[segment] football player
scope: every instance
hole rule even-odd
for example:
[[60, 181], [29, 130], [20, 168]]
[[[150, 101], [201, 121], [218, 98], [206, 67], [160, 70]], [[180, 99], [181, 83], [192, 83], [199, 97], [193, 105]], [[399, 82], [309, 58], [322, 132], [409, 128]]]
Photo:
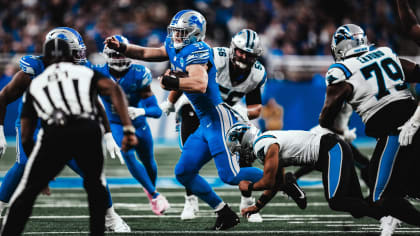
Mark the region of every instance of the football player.
[[[11, 103], [20, 97], [28, 87], [32, 80], [45, 69], [42, 56], [26, 55], [20, 59], [20, 68], [22, 69], [15, 74], [11, 82], [0, 91], [0, 133], [1, 155], [3, 155], [6, 149], [6, 143], [4, 139], [3, 127], [7, 104]], [[0, 211], [5, 208], [16, 188], [22, 176], [28, 158], [23, 149], [21, 141], [20, 120], [21, 102], [20, 104], [18, 117], [15, 124], [16, 128], [16, 145], [17, 157], [16, 162], [8, 171], [3, 180], [0, 190]], [[57, 38], [61, 38], [65, 40], [70, 44], [74, 61], [79, 64], [85, 65], [89, 67], [91, 66], [90, 62], [86, 60], [86, 47], [80, 34], [74, 29], [66, 27], [59, 27], [50, 31], [46, 36], [46, 40]], [[130, 228], [115, 211], [112, 202], [108, 185], [107, 187], [109, 198], [108, 207], [106, 217], [106, 228], [108, 231], [121, 232], [130, 232]], [[108, 120], [105, 111], [102, 112], [106, 132], [104, 136], [107, 149], [113, 157], [121, 155], [119, 149], [112, 136]], [[83, 178], [83, 173], [77, 165], [75, 161], [71, 160], [67, 165]]]
[[[133, 148], [127, 152], [122, 152], [126, 164], [128, 169], [135, 179], [141, 183], [149, 199], [152, 210], [155, 214], [160, 215], [169, 208], [169, 204], [165, 197], [156, 191], [157, 166], [154, 158], [153, 147], [153, 140], [149, 126], [146, 120], [146, 117], [160, 118], [162, 111], [158, 105], [157, 100], [151, 89], [152, 76], [150, 71], [147, 67], [136, 64], [132, 64], [132, 60], [126, 57], [122, 54], [105, 46], [103, 53], [106, 59], [106, 64], [95, 66], [94, 69], [111, 78], [118, 84], [119, 84], [127, 96], [129, 105], [128, 109], [129, 115], [136, 130], [136, 135], [139, 141], [134, 151]], [[114, 139], [117, 140], [119, 146], [123, 136], [123, 127], [121, 121], [112, 104], [110, 97], [102, 97], [109, 121]], [[128, 43], [128, 41], [124, 36], [118, 35], [112, 36], [122, 43]], [[137, 158], [141, 159], [141, 163]]]
[[130, 44], [121, 43], [113, 37], [107, 38], [105, 42], [108, 47], [123, 53], [128, 57], [151, 61], [170, 61], [172, 71], [180, 71], [188, 73], [186, 77], [174, 76], [169, 76], [169, 70], [159, 78], [161, 85], [164, 89], [178, 91], [177, 97], [183, 92], [192, 104], [200, 122], [200, 126], [187, 140], [183, 147], [183, 151], [175, 169], [175, 173], [177, 180], [216, 211], [217, 217], [216, 222], [212, 229], [217, 230], [229, 229], [239, 223], [239, 218], [231, 209], [215, 192], [205, 179], [201, 177], [198, 173], [202, 166], [212, 159], [214, 159], [220, 178], [226, 183], [237, 185], [242, 180], [256, 181], [262, 177], [262, 170], [252, 167], [240, 168], [238, 162], [227, 149], [224, 137], [227, 130], [237, 119], [231, 109], [223, 103], [216, 81], [216, 69], [211, 49], [204, 41], [206, 26], [206, 21], [203, 15], [193, 10], [182, 10], [173, 17], [168, 27], [168, 35], [164, 46], [157, 48], [143, 47]]
[[[335, 130], [342, 130], [342, 134], [338, 134], [339, 137], [348, 143], [352, 151], [353, 155], [354, 162], [357, 168], [359, 168], [361, 172], [361, 177], [367, 186], [369, 182], [368, 171], [369, 159], [360, 152], [352, 143], [353, 140], [356, 139], [356, 127], [350, 130], [348, 126], [349, 121], [352, 114], [353, 110], [349, 104], [345, 103], [338, 114], [336, 119], [334, 123]], [[293, 177], [298, 179], [304, 175], [315, 169], [309, 166], [303, 166], [297, 170], [293, 173], [286, 173], [286, 175], [292, 175]], [[334, 132], [330, 130], [317, 125], [310, 130], [310, 132], [321, 134], [334, 133]]]
[[[224, 47], [217, 47], [213, 48], [213, 55], [217, 71], [216, 78], [223, 101], [234, 108], [245, 120], [259, 118], [262, 109], [261, 88], [266, 81], [267, 77], [264, 66], [256, 59], [262, 55], [263, 51], [260, 38], [255, 31], [248, 29], [243, 29], [232, 37], [230, 48]], [[176, 105], [177, 122], [181, 122], [180, 129], [181, 148], [187, 139], [199, 126], [199, 121], [190, 103], [183, 95], [178, 101], [171, 101], [168, 99], [162, 106], [167, 114], [173, 110]], [[198, 201], [197, 197], [193, 195], [191, 191], [187, 189], [186, 194], [184, 208], [181, 214], [181, 220], [194, 219], [198, 210]], [[250, 192], [242, 192], [240, 210], [252, 205], [254, 205], [255, 201]], [[262, 218], [260, 214], [256, 213], [247, 218], [249, 222], [262, 222]], [[240, 158], [240, 167], [250, 167], [249, 163], [244, 163], [245, 158]], [[246, 109], [238, 103], [245, 96], [246, 104]], [[301, 201], [300, 197], [295, 199]], [[304, 197], [303, 201], [307, 200]]]
[[264, 166], [264, 173], [263, 178], [256, 182], [243, 181], [238, 185], [241, 191], [265, 190], [255, 205], [242, 210], [242, 214], [246, 217], [250, 214], [260, 211], [275, 195], [283, 181], [281, 177], [282, 168], [288, 166], [293, 165], [297, 166], [308, 165], [312, 166], [317, 170], [322, 172], [322, 180], [326, 199], [331, 209], [338, 211], [349, 212], [353, 217], [358, 218], [365, 216], [372, 217], [379, 220], [382, 217], [380, 209], [369, 205], [363, 198], [357, 175], [355, 171], [351, 150], [347, 143], [340, 139], [335, 134], [325, 134], [323, 135], [312, 133], [308, 131], [268, 131], [263, 133], [255, 127], [249, 124], [239, 122], [230, 128], [226, 136], [229, 149], [234, 153], [246, 154], [251, 157], [260, 161]]
[[[416, 119], [410, 119], [417, 107], [413, 96], [407, 86], [406, 82], [416, 82], [420, 76], [419, 66], [407, 60], [401, 59], [388, 47], [375, 48], [368, 44], [366, 34], [358, 25], [348, 24], [339, 27], [334, 34], [331, 43], [331, 51], [336, 62], [329, 67], [326, 76], [327, 87], [325, 102], [321, 112], [319, 120], [322, 127], [334, 130], [333, 122], [344, 102], [350, 104], [365, 124], [365, 131], [366, 135], [377, 139], [377, 143], [369, 165], [370, 186], [370, 201], [374, 204], [382, 207], [387, 214], [412, 225], [420, 226], [420, 212], [415, 209], [408, 200], [403, 197], [414, 187], [410, 185], [410, 169], [416, 163], [415, 156], [411, 154], [415, 145], [407, 146], [399, 146], [399, 139], [407, 137], [404, 133], [406, 128], [411, 129]], [[398, 129], [401, 125], [404, 129], [399, 136]], [[339, 130], [334, 131], [338, 133], [343, 133]], [[413, 142], [420, 141], [416, 138]]]

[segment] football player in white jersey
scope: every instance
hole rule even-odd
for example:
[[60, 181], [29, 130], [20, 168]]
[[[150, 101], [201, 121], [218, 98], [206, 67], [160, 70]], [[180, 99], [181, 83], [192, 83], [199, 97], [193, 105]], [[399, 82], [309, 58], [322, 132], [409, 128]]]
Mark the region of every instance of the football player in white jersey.
[[[344, 101], [350, 104], [365, 124], [365, 131], [366, 135], [373, 137], [378, 141], [371, 159], [369, 168], [370, 184], [370, 195], [369, 200], [374, 204], [383, 208], [386, 214], [413, 225], [420, 226], [420, 213], [404, 197], [412, 191], [413, 186], [409, 184], [412, 174], [410, 170], [416, 162], [415, 155], [411, 155], [415, 145], [405, 146], [400, 146], [398, 127], [403, 126], [401, 137], [406, 137], [403, 132], [407, 128], [406, 121], [409, 129], [413, 123], [410, 119], [416, 109], [416, 103], [408, 87], [406, 82], [416, 82], [420, 76], [419, 66], [407, 60], [401, 59], [388, 47], [374, 48], [368, 44], [365, 32], [358, 25], [348, 24], [338, 28], [333, 36], [331, 46], [333, 55], [336, 63], [330, 66], [326, 75], [327, 84], [326, 99], [319, 120], [322, 127], [334, 130], [333, 122]], [[337, 134], [343, 132], [336, 129]], [[416, 144], [420, 141], [415, 138]]]
[[[255, 31], [248, 29], [243, 29], [232, 37], [230, 48], [224, 47], [217, 47], [213, 48], [214, 61], [217, 69], [216, 80], [219, 86], [220, 93], [223, 101], [234, 108], [244, 120], [259, 118], [262, 109], [261, 92], [261, 88], [267, 80], [266, 72], [264, 67], [257, 59], [262, 55], [263, 51], [260, 39], [258, 35]], [[176, 111], [181, 143], [181, 147], [190, 135], [196, 130], [199, 125], [198, 119], [191, 105], [184, 95], [178, 99], [169, 94], [168, 100], [161, 107], [168, 115], [170, 111]], [[186, 192], [184, 209], [180, 216], [182, 220], [194, 219], [198, 210], [198, 199], [186, 188]], [[295, 181], [286, 187], [288, 193], [303, 209], [306, 205], [306, 198], [300, 199], [300, 191]], [[249, 206], [254, 205], [255, 201], [250, 192], [245, 192], [242, 192], [240, 210]], [[262, 222], [262, 218], [260, 214], [253, 214], [248, 219], [249, 222]], [[248, 167], [251, 163], [246, 163], [245, 158], [240, 158], [240, 167]], [[245, 96], [246, 104], [246, 108], [238, 103]]]
[[228, 147], [232, 153], [247, 153], [255, 159], [259, 160], [264, 166], [264, 171], [263, 178], [254, 183], [247, 181], [241, 181], [239, 185], [240, 190], [265, 190], [255, 205], [242, 210], [241, 214], [245, 216], [257, 212], [274, 197], [278, 190], [279, 182], [278, 176], [281, 168], [292, 165], [298, 166], [309, 165], [322, 172], [322, 178], [325, 196], [330, 208], [334, 210], [348, 212], [355, 218], [366, 216], [372, 217], [379, 220], [382, 216], [380, 208], [369, 205], [363, 198], [358, 179], [355, 170], [351, 151], [348, 144], [333, 134], [327, 134], [321, 135], [306, 131], [291, 130], [289, 131], [268, 131], [263, 133], [258, 129], [250, 124], [238, 122], [230, 128], [226, 136]]
[[[334, 130], [342, 130], [343, 132], [342, 134], [338, 134], [339, 137], [348, 143], [352, 151], [354, 162], [356, 167], [360, 170], [363, 181], [368, 185], [369, 179], [368, 173], [369, 163], [369, 159], [360, 152], [352, 143], [357, 137], [356, 132], [356, 128], [350, 129], [349, 126], [349, 121], [353, 111], [352, 107], [348, 104], [344, 103], [334, 122]], [[310, 166], [302, 166], [294, 172], [286, 173], [287, 178], [294, 178], [298, 179], [303, 176], [314, 170], [314, 168]], [[334, 133], [334, 132], [326, 128], [321, 127], [319, 124], [311, 129], [310, 128], [310, 132], [321, 134]]]

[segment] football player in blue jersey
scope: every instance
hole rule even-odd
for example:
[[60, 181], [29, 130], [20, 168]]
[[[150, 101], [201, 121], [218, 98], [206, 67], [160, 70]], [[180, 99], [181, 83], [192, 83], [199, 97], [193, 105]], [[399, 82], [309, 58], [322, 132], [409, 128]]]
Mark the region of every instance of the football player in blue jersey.
[[[0, 128], [2, 132], [7, 105], [20, 97], [28, 87], [33, 79], [45, 69], [43, 58], [42, 56], [27, 55], [21, 58], [20, 63], [21, 70], [15, 74], [11, 82], [0, 91]], [[16, 162], [9, 170], [5, 176], [0, 187], [0, 210], [4, 209], [9, 201], [23, 175], [24, 169], [28, 158], [23, 150], [21, 141], [20, 120], [21, 103], [20, 102], [18, 118], [15, 125], [17, 134], [16, 139], [16, 143], [17, 157]], [[86, 60], [86, 47], [80, 34], [74, 29], [66, 27], [59, 27], [50, 31], [46, 36], [46, 40], [57, 38], [61, 38], [70, 43], [74, 62], [85, 65], [89, 67], [91, 66], [90, 62]], [[109, 231], [120, 232], [131, 232], [130, 228], [116, 212], [113, 207], [111, 197], [107, 186], [109, 197], [105, 228]], [[110, 131], [109, 123], [104, 110], [102, 112], [106, 132], [104, 136], [107, 149], [114, 158], [117, 155], [121, 156], [119, 148], [115, 142]], [[78, 174], [83, 177], [83, 173], [77, 165], [75, 161], [71, 160], [67, 165]], [[0, 147], [1, 153], [2, 156], [6, 149], [6, 143], [4, 140], [0, 142], [4, 146]], [[48, 185], [47, 188], [47, 193], [49, 192]], [[4, 137], [3, 133], [0, 138]], [[34, 138], [37, 138], [35, 133]]]
[[213, 229], [218, 230], [228, 229], [239, 223], [239, 218], [231, 209], [213, 190], [206, 180], [198, 174], [202, 166], [212, 159], [214, 159], [220, 178], [226, 183], [237, 185], [241, 180], [258, 181], [262, 176], [262, 171], [254, 167], [240, 168], [237, 157], [230, 154], [224, 139], [226, 131], [235, 123], [237, 119], [227, 105], [223, 103], [216, 80], [216, 69], [211, 49], [204, 41], [206, 26], [206, 21], [203, 15], [193, 10], [182, 10], [173, 17], [168, 27], [168, 34], [164, 46], [157, 48], [143, 47], [135, 45], [122, 43], [114, 37], [106, 38], [105, 43], [108, 47], [125, 54], [127, 57], [150, 61], [162, 61], [169, 60], [171, 64], [171, 71], [176, 71], [184, 73], [172, 73], [168, 70], [164, 75], [159, 78], [162, 87], [167, 90], [179, 91], [172, 96], [180, 96], [183, 92], [192, 104], [200, 121], [200, 126], [188, 139], [184, 145], [182, 154], [175, 168], [175, 174], [178, 181], [213, 208], [216, 212], [217, 218]]
[[[105, 46], [103, 53], [106, 59], [107, 64], [95, 66], [94, 69], [111, 78], [122, 88], [127, 96], [129, 107], [129, 114], [136, 129], [136, 136], [140, 141], [133, 151], [123, 152], [123, 156], [129, 170], [135, 179], [141, 183], [149, 199], [152, 210], [155, 214], [160, 215], [169, 208], [169, 204], [165, 197], [157, 192], [156, 188], [157, 170], [157, 166], [154, 158], [153, 147], [153, 140], [149, 126], [146, 120], [146, 117], [160, 118], [162, 112], [152, 91], [150, 85], [152, 81], [152, 76], [150, 71], [147, 67], [137, 64], [132, 64], [132, 60], [126, 57], [122, 54]], [[112, 105], [110, 97], [103, 97], [104, 104], [111, 127], [112, 133], [116, 140], [122, 140], [123, 134], [123, 127], [119, 117]], [[124, 36], [118, 35], [112, 36], [122, 43], [128, 43], [128, 41]], [[119, 141], [118, 145], [122, 145]], [[142, 161], [140, 162], [137, 157]]]

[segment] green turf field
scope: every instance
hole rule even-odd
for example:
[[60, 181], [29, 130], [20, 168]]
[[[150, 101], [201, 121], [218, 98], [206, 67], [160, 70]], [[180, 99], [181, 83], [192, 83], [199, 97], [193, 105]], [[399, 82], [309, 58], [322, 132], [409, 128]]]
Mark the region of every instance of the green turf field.
[[[126, 221], [130, 226], [133, 232], [125, 235], [209, 235], [213, 234], [222, 235], [226, 234], [231, 235], [379, 235], [379, 222], [368, 218], [356, 219], [345, 213], [330, 210], [324, 198], [322, 188], [304, 188], [308, 197], [308, 206], [306, 210], [300, 210], [291, 199], [286, 198], [283, 194], [279, 193], [261, 212], [264, 219], [264, 223], [248, 223], [243, 217], [240, 224], [231, 230], [220, 232], [205, 230], [207, 226], [212, 226], [215, 220], [215, 214], [204, 202], [200, 201], [200, 210], [198, 219], [187, 221], [181, 221], [179, 216], [183, 208], [184, 198], [184, 191], [180, 188], [160, 188], [159, 191], [165, 195], [171, 204], [171, 209], [163, 216], [156, 216], [152, 213], [145, 195], [140, 187], [128, 187], [120, 188], [111, 186], [112, 196], [116, 210]], [[25, 235], [88, 235], [88, 216], [86, 195], [82, 189], [76, 187], [71, 189], [52, 189], [52, 196], [40, 196], [36, 202], [32, 217], [26, 227]], [[156, 155], [159, 176], [173, 177], [173, 169], [179, 155], [179, 150], [175, 148], [156, 148]], [[217, 188], [216, 192], [234, 209], [238, 211], [240, 199], [239, 191], [235, 188]], [[107, 159], [105, 168], [107, 177], [130, 177], [129, 171], [116, 160]], [[0, 176], [4, 176], [5, 172], [14, 162], [14, 148], [8, 148], [6, 157], [0, 160]], [[394, 235], [420, 235], [420, 230], [403, 223]], [[210, 162], [202, 171], [203, 176], [217, 176], [213, 162]], [[65, 169], [60, 176], [75, 176], [71, 170]], [[319, 172], [315, 172], [306, 178], [320, 178]], [[369, 153], [370, 149], [363, 151]], [[253, 193], [258, 197], [259, 193]]]

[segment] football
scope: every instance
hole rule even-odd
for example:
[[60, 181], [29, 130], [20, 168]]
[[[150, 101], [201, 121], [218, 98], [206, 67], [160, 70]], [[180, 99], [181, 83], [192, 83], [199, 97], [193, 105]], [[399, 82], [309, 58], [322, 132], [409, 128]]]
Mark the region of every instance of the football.
[[172, 71], [172, 69], [169, 73], [170, 76], [178, 78], [188, 77], [188, 73], [187, 72], [179, 71]]

